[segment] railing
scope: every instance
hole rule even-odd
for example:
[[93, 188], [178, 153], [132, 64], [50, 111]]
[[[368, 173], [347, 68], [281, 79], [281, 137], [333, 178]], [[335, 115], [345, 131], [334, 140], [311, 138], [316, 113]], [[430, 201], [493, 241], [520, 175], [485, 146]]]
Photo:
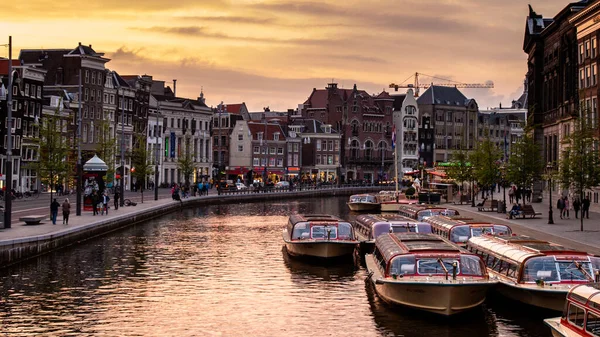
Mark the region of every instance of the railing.
[[284, 193], [298, 191], [323, 190], [330, 189], [361, 187], [380, 187], [383, 189], [389, 189], [394, 188], [394, 184], [382, 184], [366, 182], [361, 183], [350, 183], [337, 185], [332, 183], [320, 183], [312, 184], [306, 183], [294, 185], [290, 185], [289, 187], [263, 186], [256, 187], [252, 186], [238, 191], [236, 187], [220, 189], [217, 190], [219, 195], [238, 195], [262, 193]]

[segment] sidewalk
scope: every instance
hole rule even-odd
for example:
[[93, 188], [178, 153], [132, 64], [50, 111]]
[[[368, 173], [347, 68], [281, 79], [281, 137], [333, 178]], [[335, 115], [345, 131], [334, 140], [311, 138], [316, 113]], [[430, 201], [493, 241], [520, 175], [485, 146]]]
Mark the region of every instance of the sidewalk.
[[[570, 219], [560, 219], [559, 210], [553, 207], [553, 216], [554, 224], [548, 225], [548, 215], [549, 209], [547, 195], [544, 195], [544, 200], [540, 203], [530, 203], [536, 212], [541, 212], [542, 214], [533, 219], [525, 218], [507, 219], [504, 213], [478, 211], [476, 207], [472, 207], [468, 204], [461, 205], [445, 204], [451, 207], [458, 209], [463, 214], [472, 216], [475, 218], [509, 225], [513, 230], [514, 233], [532, 236], [536, 238], [551, 241], [575, 249], [587, 251], [591, 253], [600, 255], [600, 213], [595, 209], [590, 210], [589, 219], [584, 219], [584, 231], [580, 231], [580, 220], [575, 218], [574, 210], [570, 210]], [[503, 200], [502, 192], [500, 193], [494, 193], [494, 199]], [[553, 203], [557, 202], [553, 194]], [[507, 204], [509, 199], [507, 194], [506, 197]], [[506, 206], [509, 210], [511, 205]], [[476, 199], [476, 204], [480, 201]]]
[[[152, 198], [144, 199], [144, 203], [138, 202], [136, 206], [128, 206], [120, 207], [116, 211], [112, 206], [112, 202], [108, 214], [102, 215], [99, 214], [94, 216], [92, 211], [82, 211], [82, 216], [76, 216], [73, 203], [68, 225], [63, 224], [62, 210], [59, 209], [56, 225], [53, 225], [49, 217], [49, 211], [41, 213], [39, 215], [46, 213], [48, 217], [38, 225], [27, 225], [23, 222], [13, 223], [11, 228], [0, 228], [0, 242], [5, 241], [56, 233], [80, 227], [89, 225], [96, 222], [107, 220], [116, 219], [128, 216], [138, 212], [152, 208], [158, 208], [169, 204], [180, 203], [169, 198], [163, 198], [156, 201]], [[204, 198], [214, 198], [215, 196], [205, 196], [201, 197], [192, 197], [184, 199], [184, 203], [189, 200]]]

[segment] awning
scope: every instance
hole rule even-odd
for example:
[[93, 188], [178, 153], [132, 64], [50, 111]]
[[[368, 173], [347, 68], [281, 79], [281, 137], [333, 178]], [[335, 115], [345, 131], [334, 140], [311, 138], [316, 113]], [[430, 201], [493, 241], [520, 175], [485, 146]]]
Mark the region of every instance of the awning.
[[97, 155], [93, 155], [95, 156], [89, 160], [84, 164], [83, 169], [85, 171], [107, 171], [108, 167], [105, 162], [100, 159]]
[[300, 170], [300, 168], [298, 167], [288, 167], [288, 172], [299, 172]]
[[444, 178], [447, 176], [446, 173], [438, 171], [429, 171], [428, 173], [432, 175], [438, 176]]
[[239, 175], [247, 173], [249, 171], [247, 168], [241, 167], [240, 167], [228, 170], [226, 170], [227, 175], [228, 174], [235, 175]]
[[278, 175], [282, 175], [285, 173], [282, 171], [278, 171], [272, 170], [274, 171], [268, 170], [268, 174], [270, 175], [273, 174]]

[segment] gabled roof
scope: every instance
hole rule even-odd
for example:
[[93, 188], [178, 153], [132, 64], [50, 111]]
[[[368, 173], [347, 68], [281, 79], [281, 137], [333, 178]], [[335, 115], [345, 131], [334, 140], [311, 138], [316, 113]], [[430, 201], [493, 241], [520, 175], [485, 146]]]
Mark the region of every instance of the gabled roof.
[[69, 52], [68, 55], [85, 55], [89, 56], [100, 57], [104, 56], [104, 53], [98, 53], [93, 49], [91, 44], [88, 46], [82, 45], [80, 41], [79, 45]]
[[[312, 119], [297, 119], [289, 126], [296, 126], [300, 125], [304, 127], [301, 133], [318, 134], [325, 134], [323, 127], [321, 127], [325, 124], [318, 120]], [[332, 126], [330, 134], [339, 134]]]
[[384, 90], [380, 94], [376, 96], [376, 99], [390, 99], [392, 98], [390, 94]]
[[437, 86], [433, 85], [426, 90], [417, 100], [418, 104], [429, 105], [445, 105], [460, 106], [464, 106], [468, 104], [468, 100], [462, 93], [462, 92], [455, 87]]
[[115, 83], [122, 87], [131, 87], [127, 81], [115, 71], [111, 72], [113, 73], [114, 83]]
[[245, 107], [245, 103], [243, 101], [242, 103], [234, 104], [224, 104], [224, 111], [231, 113], [238, 114], [241, 112], [243, 106], [244, 107]]
[[364, 90], [358, 90], [355, 84], [353, 89], [339, 89], [337, 85], [322, 89], [318, 89], [314, 88], [311, 94], [304, 103], [308, 109], [324, 109], [327, 107], [330, 97], [339, 96], [343, 102], [346, 101], [353, 101], [355, 94], [359, 105], [362, 104], [362, 100], [368, 100], [368, 106], [373, 106], [374, 104], [373, 100], [374, 98]]
[[279, 124], [273, 123], [264, 123], [252, 121], [248, 121], [248, 127], [252, 135], [254, 140], [259, 139], [255, 135], [259, 133], [266, 133], [266, 141], [273, 141], [274, 137], [272, 136], [276, 133], [280, 133], [279, 141], [285, 141], [286, 137], [285, 133]]
[[395, 111], [399, 111], [402, 109], [402, 105], [406, 97], [406, 94], [399, 94], [397, 95], [392, 95], [391, 97], [394, 99], [393, 108]]

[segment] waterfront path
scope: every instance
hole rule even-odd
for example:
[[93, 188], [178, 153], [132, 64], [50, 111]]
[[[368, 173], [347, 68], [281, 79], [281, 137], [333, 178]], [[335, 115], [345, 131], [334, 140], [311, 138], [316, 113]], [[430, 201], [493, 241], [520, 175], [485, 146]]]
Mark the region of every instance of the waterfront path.
[[[560, 219], [560, 215], [558, 210], [553, 204], [553, 216], [554, 224], [548, 224], [548, 215], [549, 211], [547, 194], [541, 203], [530, 203], [536, 212], [541, 212], [542, 214], [533, 219], [525, 218], [507, 219], [504, 213], [478, 211], [477, 207], [473, 207], [469, 204], [458, 205], [446, 204], [449, 207], [457, 208], [463, 214], [478, 219], [510, 225], [514, 233], [528, 235], [540, 239], [551, 241], [568, 247], [586, 251], [595, 254], [600, 255], [600, 214], [596, 208], [590, 210], [589, 219], [584, 219], [584, 231], [580, 231], [580, 220], [575, 218], [574, 210], [570, 210], [570, 219]], [[502, 193], [494, 193], [494, 199], [503, 200]], [[553, 194], [553, 203], [557, 202]], [[509, 210], [511, 205], [506, 205]], [[506, 198], [508, 204], [508, 196]]]

